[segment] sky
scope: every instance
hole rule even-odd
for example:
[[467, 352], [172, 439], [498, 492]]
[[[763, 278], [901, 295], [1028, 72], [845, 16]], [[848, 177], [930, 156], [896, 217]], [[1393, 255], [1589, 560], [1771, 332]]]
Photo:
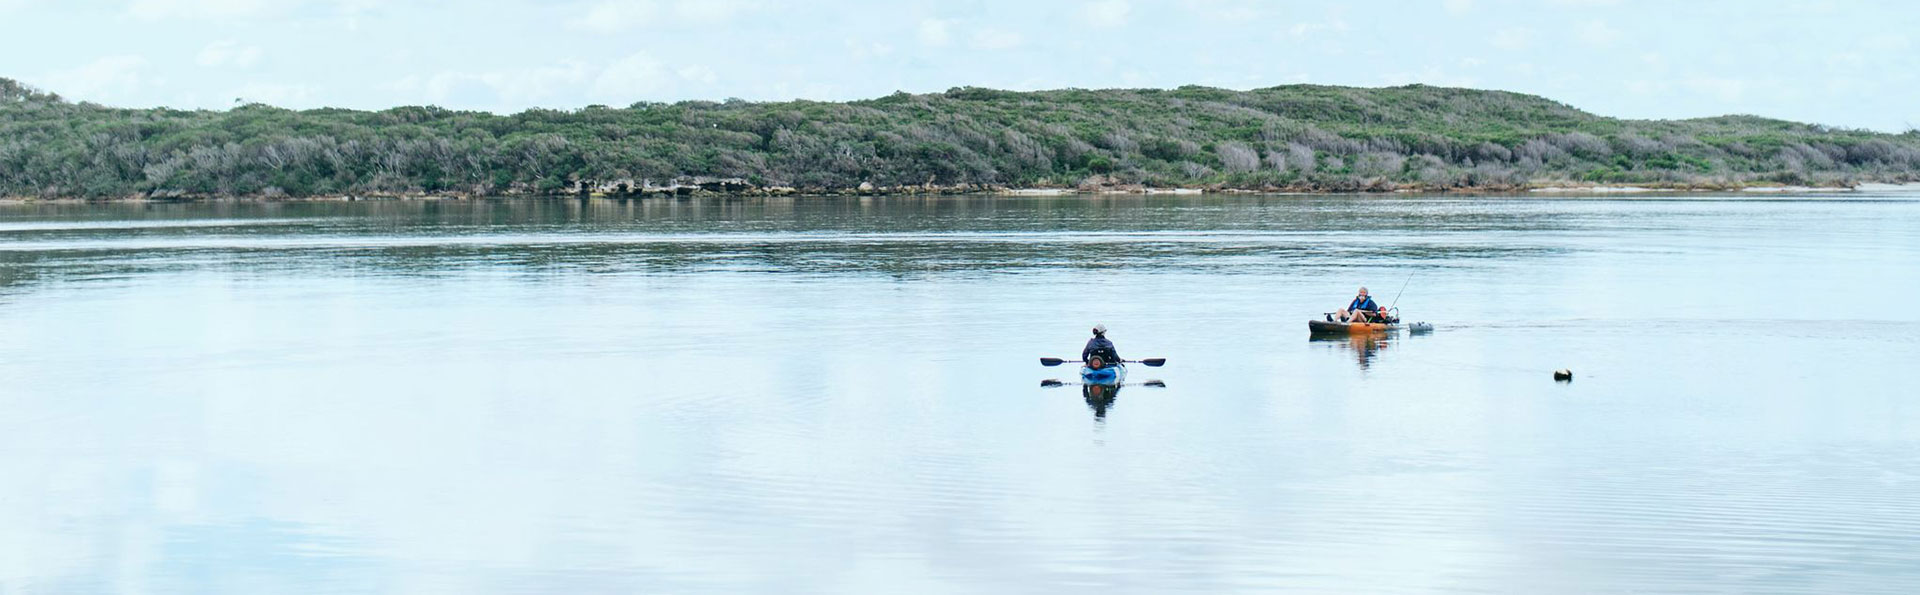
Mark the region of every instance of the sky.
[[1542, 95], [1600, 115], [1635, 118], [1682, 118], [1741, 113], [1898, 133], [1920, 124], [1920, 2], [1854, 0], [1701, 1], [1547, 0], [1258, 1], [1254, 0], [549, 0], [0, 0], [0, 74], [73, 99], [118, 106], [223, 109], [241, 103], [369, 109], [426, 104], [500, 112], [691, 99], [844, 100], [972, 86], [1018, 89], [1209, 86], [1246, 89], [1296, 83], [1377, 86], [1417, 83], [1507, 90]]

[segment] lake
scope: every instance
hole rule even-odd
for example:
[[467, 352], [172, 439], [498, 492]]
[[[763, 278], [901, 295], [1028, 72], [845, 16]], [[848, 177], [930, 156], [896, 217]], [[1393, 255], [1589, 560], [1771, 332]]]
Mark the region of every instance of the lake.
[[[0, 592], [818, 592], [1627, 592], [1913, 593], [1920, 590], [1920, 406], [1909, 374], [1920, 357], [1920, 194], [1865, 193], [1789, 196], [1186, 196], [696, 199], [0, 205]], [[1168, 357], [1165, 368], [1133, 367], [1130, 381], [1164, 380], [1107, 394], [1039, 384], [1077, 371], [1039, 366], [1039, 356], [1076, 357], [1093, 323], [1105, 323], [1124, 357]], [[1360, 284], [1434, 333], [1311, 341], [1305, 322], [1345, 304]]]

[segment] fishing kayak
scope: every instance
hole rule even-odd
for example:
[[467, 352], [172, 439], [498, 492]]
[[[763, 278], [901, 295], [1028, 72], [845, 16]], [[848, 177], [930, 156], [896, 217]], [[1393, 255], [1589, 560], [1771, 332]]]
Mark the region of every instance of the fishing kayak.
[[1127, 368], [1123, 365], [1102, 367], [1099, 371], [1083, 366], [1080, 371], [1083, 382], [1091, 384], [1117, 384], [1125, 380]]
[[1309, 320], [1309, 330], [1315, 334], [1360, 334], [1390, 332], [1399, 328], [1399, 324], [1360, 322], [1335, 322], [1316, 320]]
[[[1309, 320], [1310, 333], [1322, 335], [1357, 334], [1385, 333], [1399, 330], [1404, 326], [1398, 323], [1344, 322], [1338, 322], [1315, 320]], [[1411, 328], [1416, 334], [1432, 330], [1432, 326], [1426, 323], [1415, 323], [1406, 328]]]

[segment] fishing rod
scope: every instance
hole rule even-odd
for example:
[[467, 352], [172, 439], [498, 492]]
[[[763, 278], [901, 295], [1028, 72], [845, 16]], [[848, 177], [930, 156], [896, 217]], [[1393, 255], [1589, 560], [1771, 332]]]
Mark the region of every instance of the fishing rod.
[[1397, 302], [1403, 294], [1417, 270], [1414, 272], [1410, 273], [1408, 278], [1401, 289], [1396, 295], [1393, 301], [1390, 305], [1389, 310], [1393, 309], [1397, 306]]

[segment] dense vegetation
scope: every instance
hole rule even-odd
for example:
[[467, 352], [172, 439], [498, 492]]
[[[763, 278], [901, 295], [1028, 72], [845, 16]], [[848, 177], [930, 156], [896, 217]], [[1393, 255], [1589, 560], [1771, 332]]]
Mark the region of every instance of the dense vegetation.
[[1504, 92], [1415, 86], [1373, 89], [1299, 85], [1240, 92], [1209, 88], [1011, 92], [966, 87], [929, 95], [900, 94], [851, 103], [726, 101], [527, 111], [509, 116], [405, 106], [376, 112], [329, 109], [293, 111], [257, 104], [221, 111], [111, 108], [64, 99], [0, 78], [0, 197], [255, 196], [416, 193], [484, 194], [569, 192], [581, 186], [622, 191], [668, 185], [694, 177], [737, 178], [755, 186], [839, 191], [858, 187], [1119, 186], [1320, 190], [1490, 188], [1593, 182], [1725, 187], [1759, 183], [1814, 184], [1920, 180], [1920, 131], [1894, 135], [1742, 116], [1673, 121], [1638, 121], [1598, 117], [1543, 98]]

